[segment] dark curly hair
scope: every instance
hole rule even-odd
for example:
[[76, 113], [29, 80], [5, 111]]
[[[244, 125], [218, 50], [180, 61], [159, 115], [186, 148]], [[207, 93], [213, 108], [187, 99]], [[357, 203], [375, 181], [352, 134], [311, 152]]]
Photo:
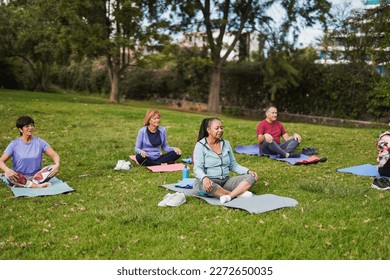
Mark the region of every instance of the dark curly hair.
[[[16, 127], [21, 129], [25, 126], [28, 125], [35, 125], [35, 123], [33, 119], [31, 117], [27, 116], [22, 116], [18, 118], [16, 122]], [[20, 134], [21, 135], [22, 135], [21, 131]]]

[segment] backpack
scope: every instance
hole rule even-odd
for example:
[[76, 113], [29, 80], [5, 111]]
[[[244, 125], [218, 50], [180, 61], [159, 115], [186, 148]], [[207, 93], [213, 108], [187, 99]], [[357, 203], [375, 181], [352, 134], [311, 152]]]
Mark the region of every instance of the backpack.
[[381, 133], [377, 141], [377, 148], [378, 152], [377, 161], [378, 166], [381, 167], [389, 160], [390, 156], [389, 152], [390, 150], [390, 131], [384, 131], [386, 132]]

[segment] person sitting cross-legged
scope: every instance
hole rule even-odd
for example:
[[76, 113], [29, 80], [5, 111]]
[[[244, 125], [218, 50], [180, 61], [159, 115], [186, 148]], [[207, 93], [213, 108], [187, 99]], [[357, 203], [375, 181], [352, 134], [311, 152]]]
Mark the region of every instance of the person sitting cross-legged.
[[[5, 172], [5, 176], [11, 186], [15, 187], [36, 188], [43, 188], [48, 187], [52, 184], [48, 181], [57, 174], [60, 166], [60, 158], [56, 151], [45, 141], [33, 135], [35, 131], [35, 124], [33, 119], [28, 116], [22, 116], [16, 120], [16, 126], [20, 133], [20, 137], [14, 140], [8, 145], [0, 159], [0, 168]], [[42, 168], [42, 155], [45, 154], [52, 158], [54, 164]], [[12, 168], [8, 167], [5, 163], [12, 157]]]
[[[152, 166], [164, 164], [170, 164], [175, 162], [181, 155], [181, 150], [176, 147], [171, 147], [167, 145], [167, 133], [165, 127], [160, 126], [161, 117], [159, 110], [147, 110], [144, 120], [144, 126], [139, 130], [135, 145], [136, 159], [138, 163], [144, 166]], [[161, 149], [162, 150], [167, 153], [162, 153]]]
[[[294, 157], [298, 157], [300, 155], [293, 153], [300, 143], [301, 141], [301, 136], [295, 132], [293, 135], [289, 135], [286, 131], [282, 123], [277, 120], [278, 113], [276, 107], [271, 106], [265, 111], [266, 118], [258, 123], [257, 130], [258, 143], [261, 156], [262, 155], [278, 155], [284, 158]], [[281, 143], [281, 137], [282, 137], [285, 142]]]
[[[254, 194], [249, 191], [258, 179], [257, 173], [242, 166], [236, 162], [230, 143], [222, 138], [223, 132], [222, 122], [217, 118], [207, 118], [202, 121], [199, 132], [198, 138], [194, 148], [193, 156], [195, 180], [194, 183], [194, 195], [215, 196], [219, 197], [221, 203], [226, 203], [237, 197], [250, 197]], [[229, 176], [230, 171], [240, 174], [240, 176]]]

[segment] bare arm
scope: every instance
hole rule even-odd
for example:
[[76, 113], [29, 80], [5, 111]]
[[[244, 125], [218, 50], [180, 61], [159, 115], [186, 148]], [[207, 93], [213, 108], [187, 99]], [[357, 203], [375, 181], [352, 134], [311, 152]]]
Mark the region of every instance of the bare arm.
[[49, 176], [52, 177], [56, 175], [58, 173], [60, 165], [60, 158], [58, 154], [53, 148], [49, 147], [45, 152], [45, 154], [52, 158], [52, 159], [54, 162], [54, 164], [51, 171]]
[[282, 136], [285, 141], [291, 140], [289, 139], [295, 138], [300, 144], [301, 140], [301, 136], [299, 134], [295, 133], [291, 136], [290, 136], [286, 133], [283, 135]]
[[273, 141], [273, 137], [270, 134], [266, 133], [263, 135], [264, 134], [259, 134], [258, 137], [258, 144], [261, 144], [264, 140], [268, 142], [269, 143], [270, 143]]
[[9, 159], [11, 157], [7, 154], [5, 153], [1, 156], [0, 161], [0, 167], [5, 173], [6, 177], [12, 180], [16, 181], [18, 177], [17, 173], [13, 170], [11, 168], [7, 167], [6, 163]]

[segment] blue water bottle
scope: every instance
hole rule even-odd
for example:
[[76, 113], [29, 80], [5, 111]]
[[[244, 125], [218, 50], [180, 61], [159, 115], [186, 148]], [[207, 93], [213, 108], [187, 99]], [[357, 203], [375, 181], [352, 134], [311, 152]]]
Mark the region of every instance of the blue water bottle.
[[185, 166], [182, 171], [182, 178], [183, 180], [187, 178], [189, 178], [189, 168], [186, 166]]

